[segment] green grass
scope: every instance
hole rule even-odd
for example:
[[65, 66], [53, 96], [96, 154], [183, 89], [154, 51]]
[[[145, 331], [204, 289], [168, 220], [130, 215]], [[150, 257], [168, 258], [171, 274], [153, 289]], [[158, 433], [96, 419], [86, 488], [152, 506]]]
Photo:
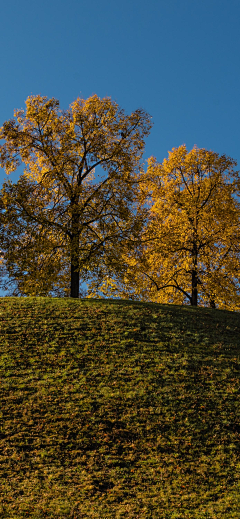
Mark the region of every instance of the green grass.
[[227, 519], [240, 518], [239, 406], [240, 313], [208, 309], [108, 300], [79, 300], [44, 298], [0, 298], [1, 397], [0, 500], [0, 519], [53, 518], [78, 519], [82, 518], [201, 519], [206, 518]]

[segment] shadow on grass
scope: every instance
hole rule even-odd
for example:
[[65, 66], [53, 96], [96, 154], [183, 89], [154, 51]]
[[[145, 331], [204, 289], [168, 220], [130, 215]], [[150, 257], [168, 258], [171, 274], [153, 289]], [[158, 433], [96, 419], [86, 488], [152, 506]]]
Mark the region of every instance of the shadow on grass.
[[239, 371], [240, 321], [238, 313], [208, 309], [114, 300], [78, 300], [47, 298], [0, 298], [1, 396], [1, 418], [2, 434], [0, 518], [125, 518], [197, 518], [231, 519], [239, 517]]

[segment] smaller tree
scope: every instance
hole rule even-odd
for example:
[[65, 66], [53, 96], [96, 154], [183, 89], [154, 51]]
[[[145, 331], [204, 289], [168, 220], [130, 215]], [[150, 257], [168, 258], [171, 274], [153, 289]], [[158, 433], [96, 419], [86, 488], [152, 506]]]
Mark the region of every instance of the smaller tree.
[[194, 306], [201, 305], [223, 308], [240, 309], [240, 250], [239, 243], [240, 233], [239, 174], [234, 169], [236, 162], [225, 155], [220, 156], [216, 153], [195, 147], [188, 153], [185, 145], [169, 152], [169, 157], [159, 164], [154, 157], [149, 159], [139, 204], [143, 206], [148, 204], [148, 216], [133, 252], [126, 250], [122, 252], [123, 271], [112, 284], [112, 289], [120, 294], [151, 301], [180, 304], [189, 303]]

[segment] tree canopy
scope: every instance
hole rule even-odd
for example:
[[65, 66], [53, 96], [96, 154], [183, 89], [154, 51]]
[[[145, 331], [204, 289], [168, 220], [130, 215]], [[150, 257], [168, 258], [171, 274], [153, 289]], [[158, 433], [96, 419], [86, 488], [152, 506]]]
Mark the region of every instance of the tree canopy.
[[[144, 140], [151, 128], [151, 117], [141, 108], [128, 115], [110, 98], [100, 99], [96, 94], [86, 100], [79, 98], [71, 104], [68, 110], [62, 111], [57, 100], [38, 95], [28, 97], [25, 110], [15, 110], [14, 115], [15, 119], [5, 122], [0, 130], [0, 138], [5, 141], [0, 148], [0, 164], [8, 174], [17, 169], [22, 162], [25, 169], [17, 184], [5, 180], [1, 193], [1, 208], [0, 237], [6, 267], [11, 278], [16, 281], [19, 294], [32, 295], [46, 295], [52, 290], [62, 294], [68, 284], [70, 297], [79, 297], [79, 277], [86, 279], [90, 270], [97, 270], [99, 261], [112, 244], [124, 240], [135, 224], [132, 209], [134, 205], [137, 178], [141, 169], [141, 161], [144, 150]], [[97, 169], [101, 168], [100, 175], [96, 177]]]
[[15, 287], [11, 295], [63, 295], [76, 298], [82, 295], [80, 282], [88, 282], [90, 295], [103, 294], [165, 303], [205, 305], [215, 308], [240, 309], [240, 177], [233, 159], [195, 146], [189, 153], [185, 145], [173, 149], [161, 164], [153, 157], [149, 157], [147, 171], [143, 170], [142, 159], [146, 137], [150, 132], [151, 118], [142, 108], [128, 115], [109, 97], [101, 99], [95, 94], [86, 100], [78, 98], [66, 111], [61, 110], [57, 100], [38, 95], [28, 97], [25, 110], [15, 110], [14, 119], [5, 122], [0, 130], [0, 164], [8, 175], [23, 164], [24, 170], [17, 183], [5, 180], [0, 195], [0, 273], [7, 272]]
[[147, 217], [134, 250], [122, 250], [122, 272], [103, 286], [107, 293], [115, 293], [121, 296], [166, 303], [201, 305], [221, 308], [240, 309], [240, 206], [239, 201], [240, 185], [239, 174], [235, 171], [236, 161], [224, 155], [220, 156], [216, 153], [195, 147], [189, 153], [184, 145], [171, 151], [168, 158], [160, 165], [153, 156], [148, 160], [148, 168], [143, 180], [139, 205], [148, 205]]

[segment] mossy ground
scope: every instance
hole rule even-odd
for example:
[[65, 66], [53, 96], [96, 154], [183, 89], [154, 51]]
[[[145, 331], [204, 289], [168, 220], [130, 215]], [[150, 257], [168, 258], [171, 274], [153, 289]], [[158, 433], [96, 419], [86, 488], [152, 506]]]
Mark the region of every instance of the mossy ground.
[[208, 518], [231, 519], [240, 517], [239, 400], [240, 314], [219, 310], [108, 300], [78, 300], [47, 298], [0, 298], [1, 399], [0, 514], [1, 519], [86, 518], [203, 519]]

